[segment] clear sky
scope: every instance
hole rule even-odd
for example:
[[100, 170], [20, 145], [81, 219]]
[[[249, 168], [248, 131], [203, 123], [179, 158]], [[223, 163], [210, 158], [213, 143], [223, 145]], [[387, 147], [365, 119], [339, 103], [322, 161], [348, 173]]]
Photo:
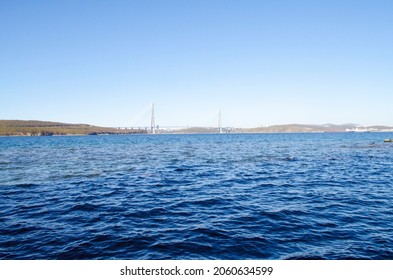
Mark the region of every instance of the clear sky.
[[217, 125], [219, 108], [221, 108], [223, 126], [249, 127], [289, 123], [319, 124], [330, 123], [348, 123], [393, 125], [393, 0], [371, 0], [292, 0], [188, 0], [138, 0], [83, 0], [38, 0], [34, 1], [2, 0], [0, 4], [0, 119], [44, 120], [112, 126], [149, 125], [149, 104], [155, 103], [156, 125]]

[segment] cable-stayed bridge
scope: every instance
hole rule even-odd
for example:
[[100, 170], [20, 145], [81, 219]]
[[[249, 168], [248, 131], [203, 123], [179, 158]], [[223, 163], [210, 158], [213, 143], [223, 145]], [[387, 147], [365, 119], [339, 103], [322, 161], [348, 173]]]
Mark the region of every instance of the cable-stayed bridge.
[[152, 102], [150, 110], [150, 125], [139, 126], [119, 127], [115, 128], [122, 129], [140, 129], [145, 131], [150, 134], [156, 134], [170, 132], [179, 132], [188, 133], [186, 132], [195, 133], [199, 132], [204, 133], [228, 133], [234, 129], [230, 127], [222, 127], [221, 109], [219, 109], [218, 116], [217, 125], [207, 126], [191, 126], [187, 125], [179, 126], [168, 125], [168, 126], [164, 125], [160, 125], [156, 124], [156, 121], [154, 104]]

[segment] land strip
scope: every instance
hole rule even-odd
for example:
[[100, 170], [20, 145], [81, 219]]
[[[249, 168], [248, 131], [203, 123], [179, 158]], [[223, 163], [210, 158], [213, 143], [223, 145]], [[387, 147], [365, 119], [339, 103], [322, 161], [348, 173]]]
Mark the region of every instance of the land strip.
[[42, 136], [65, 135], [88, 135], [111, 134], [139, 134], [146, 133], [146, 130], [142, 129], [125, 129], [104, 127], [94, 126], [86, 124], [72, 124], [56, 122], [40, 121], [33, 121], [11, 120], [0, 120], [0, 136]]

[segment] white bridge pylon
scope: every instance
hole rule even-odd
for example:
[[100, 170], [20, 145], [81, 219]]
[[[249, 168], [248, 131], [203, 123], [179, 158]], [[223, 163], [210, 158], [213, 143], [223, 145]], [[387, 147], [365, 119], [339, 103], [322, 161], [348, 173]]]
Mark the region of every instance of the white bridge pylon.
[[154, 107], [154, 103], [152, 103], [151, 112], [151, 120], [150, 133], [155, 134], [156, 134], [156, 127], [155, 120]]

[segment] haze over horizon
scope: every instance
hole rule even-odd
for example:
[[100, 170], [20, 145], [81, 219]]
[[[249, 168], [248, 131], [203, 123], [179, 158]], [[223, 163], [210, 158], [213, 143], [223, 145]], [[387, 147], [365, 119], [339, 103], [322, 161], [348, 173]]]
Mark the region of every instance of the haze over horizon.
[[242, 127], [255, 127], [279, 124], [337, 124], [352, 123], [364, 125], [392, 125], [393, 86], [391, 81], [393, 76], [393, 16], [393, 2], [388, 0], [336, 1], [259, 1], [255, 0], [235, 1], [214, 0], [210, 1], [75, 1], [30, 1], [19, 0], [0, 3], [0, 119], [40, 120], [90, 124], [102, 126], [126, 126], [149, 125], [151, 101], [155, 103], [156, 124], [164, 126], [216, 126], [220, 107], [223, 126]]

